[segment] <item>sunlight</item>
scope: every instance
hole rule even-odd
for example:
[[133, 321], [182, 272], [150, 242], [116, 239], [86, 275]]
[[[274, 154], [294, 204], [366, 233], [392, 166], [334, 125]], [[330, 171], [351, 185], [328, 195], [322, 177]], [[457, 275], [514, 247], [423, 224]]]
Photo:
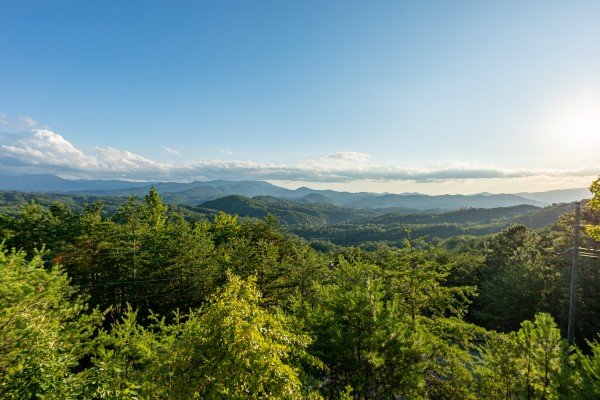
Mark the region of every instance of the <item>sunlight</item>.
[[578, 161], [584, 159], [591, 160], [600, 145], [600, 97], [594, 88], [588, 88], [584, 92], [580, 92], [576, 95], [566, 96], [561, 96], [561, 100], [557, 101], [549, 107], [540, 115], [538, 129], [540, 136], [538, 136], [539, 143], [543, 143], [545, 148], [565, 160]]
[[564, 128], [565, 134], [571, 138], [594, 143], [600, 138], [600, 110], [593, 108], [591, 103], [587, 107], [572, 114], [566, 121]]

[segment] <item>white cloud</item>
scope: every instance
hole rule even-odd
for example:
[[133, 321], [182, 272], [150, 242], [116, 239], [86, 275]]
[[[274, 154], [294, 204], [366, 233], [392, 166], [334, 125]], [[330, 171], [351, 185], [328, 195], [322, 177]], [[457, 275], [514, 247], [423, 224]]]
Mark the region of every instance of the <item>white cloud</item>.
[[0, 168], [13, 172], [66, 172], [70, 173], [79, 172], [87, 176], [96, 174], [117, 176], [123, 173], [133, 174], [145, 171], [154, 171], [158, 172], [166, 170], [172, 166], [154, 161], [140, 155], [124, 150], [110, 148], [94, 147], [91, 154], [85, 153], [59, 134], [51, 130], [34, 128], [27, 132], [6, 134], [0, 138], [4, 143], [0, 144]]
[[92, 157], [86, 155], [71, 144], [60, 135], [48, 129], [32, 129], [30, 132], [19, 135], [10, 135], [19, 137], [11, 144], [0, 144], [1, 154], [18, 160], [26, 164], [37, 165], [43, 166], [48, 165], [62, 166], [74, 169], [81, 169], [83, 170], [93, 168], [98, 161]]
[[15, 119], [9, 118], [5, 113], [0, 113], [0, 126], [2, 126], [3, 130], [12, 131], [18, 131], [29, 130], [34, 128], [38, 126], [38, 124], [33, 118], [26, 116], [21, 116]]
[[18, 118], [20, 125], [21, 126], [28, 128], [32, 128], [37, 126], [37, 122], [33, 119], [30, 117], [24, 116], [22, 116]]
[[168, 153], [174, 155], [180, 155], [180, 154], [179, 150], [167, 147], [164, 147], [164, 150]]
[[497, 166], [465, 163], [447, 163], [409, 168], [375, 162], [369, 154], [351, 151], [340, 152], [294, 164], [280, 164], [245, 161], [226, 161], [215, 159], [204, 159], [193, 162], [158, 162], [130, 151], [109, 147], [95, 147], [89, 152], [83, 152], [59, 134], [49, 129], [34, 127], [24, 132], [0, 133], [0, 172], [25, 173], [53, 173], [90, 178], [106, 178], [146, 180], [176, 180], [181, 181], [219, 179], [254, 179], [317, 182], [358, 182], [362, 181], [431, 182], [440, 182], [489, 179], [516, 179], [536, 177], [592, 177], [600, 175], [600, 165], [568, 170], [543, 170], [509, 169]]
[[370, 154], [352, 151], [348, 151], [344, 152], [339, 152], [331, 154], [327, 158], [337, 160], [360, 161], [362, 162], [367, 161], [371, 158]]
[[110, 147], [108, 148], [94, 147], [93, 151], [97, 157], [98, 161], [98, 165], [95, 167], [100, 170], [126, 172], [134, 172], [144, 170], [163, 170], [173, 167], [169, 164], [156, 162], [138, 154], [136, 154], [126, 150], [122, 150]]
[[334, 171], [340, 172], [353, 170], [357, 172], [372, 169], [375, 165], [371, 163], [371, 157], [369, 154], [351, 151], [333, 153], [327, 156], [305, 161], [297, 165], [301, 169], [325, 175], [329, 172]]

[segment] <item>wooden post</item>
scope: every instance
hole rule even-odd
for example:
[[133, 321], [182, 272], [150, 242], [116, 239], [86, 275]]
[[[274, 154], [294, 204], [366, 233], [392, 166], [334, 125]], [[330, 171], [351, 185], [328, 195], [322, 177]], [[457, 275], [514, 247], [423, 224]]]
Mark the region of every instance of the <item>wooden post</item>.
[[568, 326], [567, 333], [568, 339], [571, 344], [574, 344], [575, 339], [574, 335], [575, 325], [576, 297], [577, 283], [577, 272], [579, 253], [579, 235], [580, 213], [580, 202], [576, 202], [574, 225], [573, 250], [571, 271], [570, 292], [569, 303]]

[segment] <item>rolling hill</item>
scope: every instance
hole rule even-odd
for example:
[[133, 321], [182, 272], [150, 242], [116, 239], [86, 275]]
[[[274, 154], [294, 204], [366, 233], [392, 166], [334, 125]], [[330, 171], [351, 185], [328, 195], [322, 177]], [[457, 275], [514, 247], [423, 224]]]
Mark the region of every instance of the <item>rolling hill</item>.
[[269, 196], [301, 204], [317, 204], [356, 209], [367, 209], [378, 210], [378, 214], [395, 211], [404, 214], [423, 212], [441, 212], [466, 208], [486, 208], [509, 207], [523, 204], [541, 207], [555, 203], [568, 202], [591, 196], [588, 189], [569, 189], [535, 193], [501, 194], [484, 193], [471, 195], [428, 195], [416, 193], [392, 194], [369, 193], [365, 192], [355, 193], [330, 190], [316, 190], [305, 187], [292, 190], [261, 181], [227, 181], [219, 180], [182, 183], [178, 182], [134, 182], [118, 180], [70, 180], [51, 175], [0, 175], [0, 190], [8, 190], [30, 192], [57, 193], [91, 196], [144, 196], [153, 185], [168, 203], [193, 206], [209, 201], [233, 195], [239, 195], [251, 198], [259, 196]]
[[270, 214], [276, 216], [281, 223], [291, 226], [323, 226], [334, 224], [354, 222], [377, 214], [373, 211], [343, 208], [327, 204], [320, 204], [300, 203], [267, 196], [259, 196], [252, 198], [236, 195], [232, 195], [210, 201], [205, 202], [192, 210], [205, 214], [211, 215], [219, 211], [244, 217], [263, 218]]
[[[340, 207], [329, 204], [316, 202], [322, 200], [319, 194], [310, 194], [302, 202], [268, 196], [256, 196], [252, 198], [239, 195], [230, 195], [207, 201], [195, 206], [170, 204], [169, 209], [180, 213], [188, 220], [211, 218], [220, 211], [250, 218], [263, 218], [270, 214], [275, 216], [281, 224], [286, 226], [294, 233], [307, 239], [323, 243], [328, 242], [341, 245], [358, 245], [379, 242], [384, 242], [396, 245], [408, 234], [406, 229], [410, 227], [413, 237], [423, 236], [431, 240], [448, 238], [459, 235], [484, 235], [497, 232], [511, 225], [521, 224], [534, 228], [541, 228], [556, 222], [564, 213], [573, 211], [573, 203], [556, 204], [542, 208], [530, 205], [522, 205], [494, 208], [466, 208], [443, 212], [422, 212], [406, 214], [406, 210], [390, 212], [386, 209], [363, 209]], [[98, 201], [105, 203], [104, 213], [112, 215], [126, 200], [126, 196], [105, 196], [78, 194], [46, 193], [36, 193], [12, 191], [0, 191], [0, 213], [15, 216], [21, 212], [23, 205], [33, 201], [48, 208], [58, 201], [74, 211], [81, 212], [86, 205]], [[165, 196], [178, 195], [174, 193]]]

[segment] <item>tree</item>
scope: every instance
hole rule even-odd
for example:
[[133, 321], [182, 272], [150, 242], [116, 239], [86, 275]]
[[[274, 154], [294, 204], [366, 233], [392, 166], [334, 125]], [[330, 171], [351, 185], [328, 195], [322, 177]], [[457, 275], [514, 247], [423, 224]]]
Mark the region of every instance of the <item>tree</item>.
[[168, 396], [172, 398], [288, 399], [316, 396], [304, 377], [303, 365], [320, 366], [320, 362], [305, 351], [311, 340], [307, 335], [297, 331], [293, 322], [281, 312], [264, 310], [260, 306], [260, 294], [256, 286], [256, 278], [252, 277], [245, 281], [233, 275], [229, 275], [229, 283], [214, 297], [206, 308], [191, 312], [184, 323], [178, 328], [177, 336], [161, 364], [163, 373], [156, 376], [167, 377]]
[[[588, 204], [588, 207], [594, 210], [600, 210], [600, 177], [594, 181], [591, 185], [590, 190], [593, 195], [593, 197]], [[586, 229], [588, 234], [596, 240], [600, 242], [600, 224], [595, 226], [588, 226]]]
[[149, 193], [145, 196], [144, 201], [145, 199], [143, 210], [144, 214], [152, 227], [158, 228], [162, 227], [165, 223], [167, 218], [167, 213], [168, 207], [163, 202], [162, 198], [158, 193], [155, 187], [151, 187]]
[[536, 233], [522, 226], [516, 226], [502, 231], [488, 240], [486, 244], [486, 256], [480, 284], [480, 295], [476, 303], [476, 314], [479, 320], [483, 322], [485, 327], [507, 331], [518, 328], [521, 321], [533, 318], [536, 312], [545, 312], [554, 311], [556, 300], [561, 298], [563, 285], [560, 271], [548, 260], [540, 243], [541, 239]]
[[77, 398], [83, 383], [82, 376], [74, 372], [81, 359], [89, 353], [89, 340], [100, 321], [100, 314], [96, 312], [88, 313], [83, 298], [76, 295], [65, 274], [56, 266], [49, 270], [44, 269], [42, 260], [38, 253], [29, 263], [24, 252], [8, 252], [0, 248], [0, 397], [4, 399], [20, 399], [40, 397], [51, 399]]
[[[455, 292], [449, 288], [441, 288], [440, 281], [442, 274], [430, 263], [410, 264], [417, 261], [416, 255], [408, 251], [386, 256], [398, 264], [389, 271], [377, 266], [363, 262], [348, 262], [342, 257], [333, 269], [328, 284], [317, 285], [316, 302], [307, 319], [316, 342], [311, 347], [312, 353], [324, 361], [328, 369], [321, 377], [325, 384], [326, 396], [335, 396], [349, 386], [358, 398], [472, 398], [473, 379], [468, 367], [471, 358], [467, 350], [472, 337], [480, 331], [452, 316], [452, 309], [459, 310], [453, 298]], [[414, 288], [408, 288], [410, 271], [415, 273]], [[389, 273], [396, 281], [395, 286], [389, 285]], [[426, 294], [431, 290], [431, 298]]]
[[538, 377], [534, 382], [534, 388], [541, 398], [545, 399], [555, 397], [551, 395], [557, 392], [559, 381], [560, 371], [563, 365], [563, 359], [566, 343], [561, 337], [560, 331], [557, 327], [552, 317], [546, 313], [540, 313], [536, 315], [534, 320], [535, 328], [533, 332], [535, 346], [533, 354]]
[[507, 334], [491, 332], [486, 344], [479, 349], [480, 361], [477, 367], [476, 372], [479, 378], [478, 383], [478, 390], [480, 395], [484, 398], [492, 400], [508, 400], [514, 398], [520, 379], [517, 359], [518, 349], [514, 334]]
[[53, 242], [53, 229], [55, 222], [52, 215], [47, 209], [36, 203], [30, 202], [22, 207], [19, 217], [15, 219], [14, 234], [7, 243], [8, 246], [23, 250], [32, 256], [36, 250], [40, 250], [44, 246]]
[[584, 399], [600, 398], [600, 342], [595, 340], [593, 341], [588, 341], [588, 343], [590, 350], [589, 354], [583, 354], [580, 350], [578, 359], [582, 378], [581, 398]]
[[464, 316], [467, 311], [467, 307], [471, 302], [471, 298], [475, 296], [475, 287], [465, 286], [452, 286], [445, 283], [454, 265], [449, 262], [439, 262], [438, 257], [440, 252], [434, 249], [423, 248], [423, 242], [404, 239], [404, 245], [400, 250], [392, 251], [384, 251], [380, 258], [379, 262], [385, 272], [385, 279], [393, 296], [405, 313], [409, 314], [414, 322], [418, 315], [439, 317], [448, 316]]
[[569, 361], [566, 357], [567, 343], [562, 339], [559, 331], [552, 317], [546, 313], [537, 313], [533, 322], [528, 320], [522, 322], [521, 327], [518, 331], [505, 334], [492, 332], [485, 345], [480, 348], [480, 361], [476, 371], [478, 376], [480, 395], [492, 399], [548, 399], [571, 398], [574, 394], [571, 380], [564, 375], [573, 374], [573, 369], [567, 369]]

